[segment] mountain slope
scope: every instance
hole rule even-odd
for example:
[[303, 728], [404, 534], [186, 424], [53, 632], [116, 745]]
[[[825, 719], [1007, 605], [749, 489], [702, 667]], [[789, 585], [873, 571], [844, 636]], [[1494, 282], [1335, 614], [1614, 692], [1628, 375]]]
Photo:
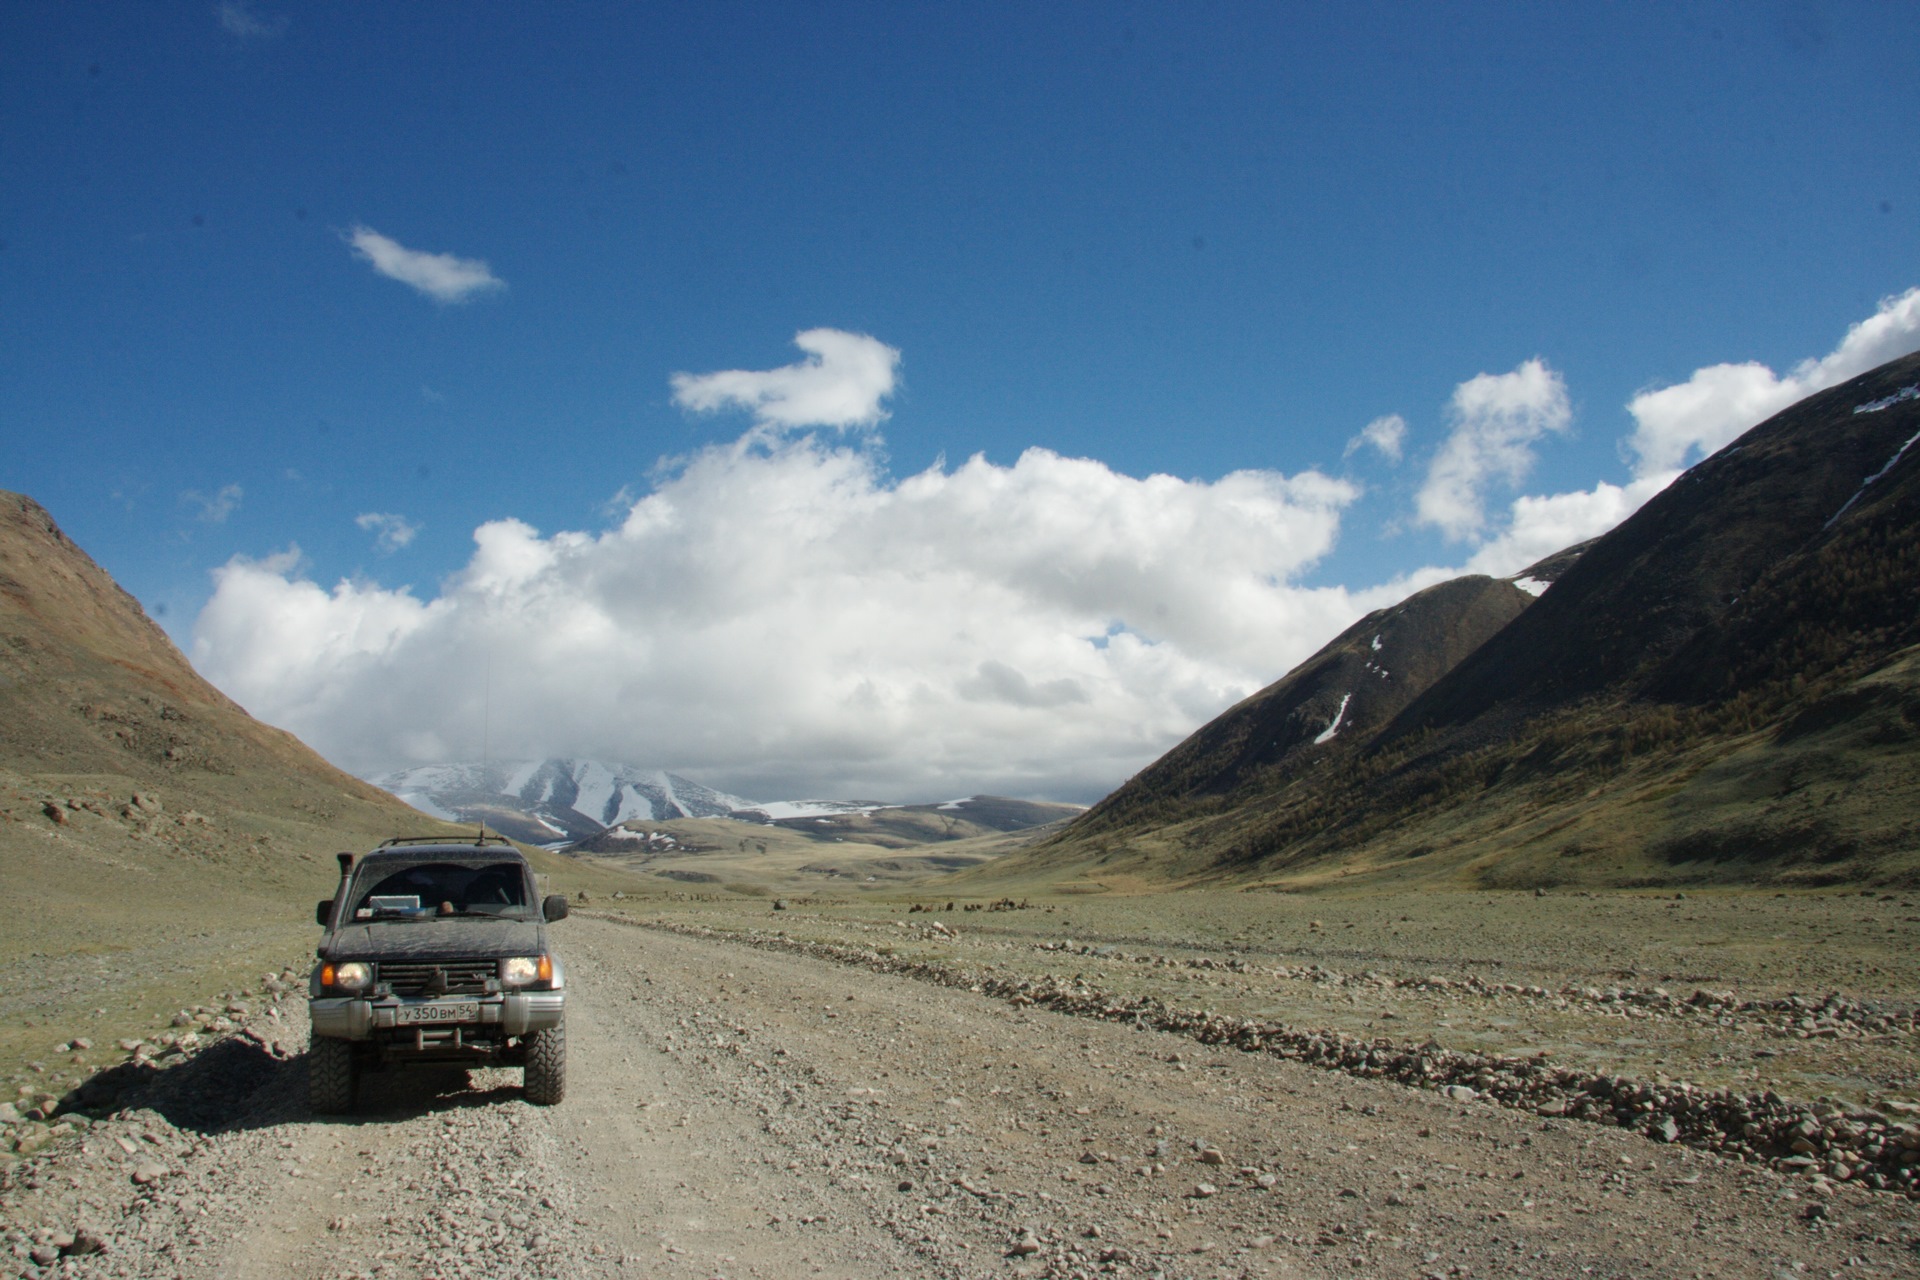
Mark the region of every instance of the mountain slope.
[[[1462, 665], [1404, 716], [1395, 733], [1454, 726], [1554, 706], [1608, 689], [1651, 687], [1654, 668], [1721, 627], [1762, 579], [1790, 572], [1821, 545], [1849, 535], [1911, 475], [1910, 468], [1863, 487], [1862, 481], [1887, 467], [1911, 438], [1920, 402], [1900, 400], [1873, 414], [1852, 411], [1920, 378], [1920, 357], [1908, 357], [1789, 408], [1695, 467], [1590, 549], [1540, 604]], [[1662, 687], [1670, 695], [1683, 691], [1671, 678]], [[1694, 689], [1697, 696], [1715, 696], [1724, 690]]]
[[1072, 828], [1077, 836], [1119, 830], [1141, 823], [1163, 823], [1232, 804], [1235, 795], [1262, 790], [1317, 766], [1329, 766], [1365, 741], [1454, 666], [1532, 604], [1533, 596], [1509, 581], [1473, 575], [1439, 584], [1360, 620], [1280, 680], [1230, 708], [1097, 805]]
[[[1031, 868], [1181, 878], [1213, 875], [1304, 883], [1358, 871], [1393, 877], [1462, 876], [1487, 884], [1650, 883], [1770, 879], [1804, 883], [1911, 880], [1920, 869], [1920, 731], [1920, 592], [1920, 355], [1903, 358], [1789, 408], [1709, 459], [1585, 551], [1554, 585], [1364, 739], [1356, 736], [1327, 768], [1284, 767], [1244, 776], [1210, 805], [1102, 807], [1026, 856]], [[1174, 775], [1227, 736], [1217, 721], [1141, 776]], [[1325, 651], [1261, 697], [1315, 685]]]
[[[0, 767], [19, 778], [71, 777], [116, 778], [193, 799], [241, 799], [272, 811], [278, 824], [287, 812], [328, 813], [374, 830], [414, 817], [382, 792], [332, 767], [291, 735], [256, 721], [202, 678], [132, 598], [62, 533], [44, 509], [21, 495], [0, 492]], [[271, 798], [255, 789], [271, 783]]]

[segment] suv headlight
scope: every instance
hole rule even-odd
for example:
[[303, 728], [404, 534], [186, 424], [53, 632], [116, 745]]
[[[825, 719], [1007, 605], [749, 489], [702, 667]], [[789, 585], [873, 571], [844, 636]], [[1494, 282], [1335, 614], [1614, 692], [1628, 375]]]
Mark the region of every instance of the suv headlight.
[[540, 983], [550, 983], [553, 975], [552, 957], [546, 955], [529, 957], [515, 957], [503, 959], [500, 966], [500, 980], [503, 987], [509, 989], [523, 988]]
[[329, 964], [323, 967], [320, 984], [326, 988], [353, 994], [365, 992], [372, 985], [373, 973], [371, 965], [365, 962], [349, 962], [340, 964]]

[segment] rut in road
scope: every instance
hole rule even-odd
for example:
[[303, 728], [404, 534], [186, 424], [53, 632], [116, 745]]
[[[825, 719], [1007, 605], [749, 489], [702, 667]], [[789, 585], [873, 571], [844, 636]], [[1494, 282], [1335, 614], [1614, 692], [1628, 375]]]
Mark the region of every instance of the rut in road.
[[[1778, 1174], [1631, 1137], [1205, 1046], [1160, 1033], [1096, 1023], [801, 957], [578, 919], [568, 926], [570, 1080], [564, 1105], [537, 1109], [520, 1100], [516, 1071], [376, 1079], [359, 1115], [323, 1120], [304, 1113], [299, 1061], [283, 1064], [235, 1112], [181, 1149], [120, 1220], [103, 1223], [107, 1252], [64, 1264], [74, 1276], [518, 1277], [523, 1276], [931, 1276], [1770, 1275], [1798, 1264], [1824, 1274], [1849, 1257], [1898, 1268], [1913, 1229], [1888, 1198], [1843, 1193], [1816, 1204], [1794, 1198]], [[96, 1150], [91, 1165], [124, 1180], [131, 1159]]]

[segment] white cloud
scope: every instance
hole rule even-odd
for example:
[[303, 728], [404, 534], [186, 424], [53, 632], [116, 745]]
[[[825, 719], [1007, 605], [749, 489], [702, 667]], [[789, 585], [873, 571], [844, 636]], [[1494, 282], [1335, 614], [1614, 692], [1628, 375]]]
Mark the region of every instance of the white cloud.
[[1358, 434], [1349, 440], [1343, 452], [1343, 457], [1349, 457], [1363, 447], [1371, 448], [1389, 461], [1396, 464], [1402, 459], [1407, 426], [1401, 415], [1393, 414], [1374, 419]]
[[1485, 490], [1493, 483], [1518, 484], [1534, 462], [1532, 444], [1545, 434], [1565, 431], [1572, 417], [1564, 381], [1537, 357], [1502, 375], [1481, 374], [1457, 386], [1447, 411], [1454, 428], [1429, 465], [1428, 475], [1415, 501], [1418, 522], [1438, 527], [1450, 540], [1471, 537], [1483, 530]]
[[[1488, 489], [1523, 479], [1538, 439], [1567, 428], [1571, 414], [1563, 380], [1540, 360], [1459, 384], [1449, 406], [1454, 430], [1428, 469], [1420, 518], [1474, 544], [1465, 566], [1420, 568], [1366, 590], [1296, 585], [1331, 546], [1357, 487], [1319, 473], [1238, 472], [1211, 483], [1119, 475], [1101, 463], [1031, 449], [1008, 467], [979, 458], [898, 480], [884, 474], [876, 436], [836, 445], [787, 428], [876, 422], [893, 387], [899, 353], [865, 336], [810, 329], [798, 341], [813, 359], [783, 370], [675, 378], [676, 397], [689, 409], [751, 408], [757, 427], [665, 470], [647, 493], [616, 498], [611, 532], [543, 534], [515, 519], [481, 525], [472, 559], [429, 600], [364, 581], [323, 588], [302, 571], [297, 554], [227, 563], [195, 627], [195, 662], [236, 699], [357, 771], [476, 754], [491, 669], [493, 746], [499, 755], [559, 752], [665, 765], [761, 800], [816, 795], [921, 799], [973, 790], [1090, 800], [1146, 764], [1214, 713], [1283, 673], [1362, 614], [1464, 571], [1503, 575], [1617, 526], [1679, 474], [1653, 461], [1707, 445], [1708, 435], [1660, 437], [1636, 397], [1638, 473], [1629, 483], [1513, 499], [1489, 529]], [[1798, 365], [1790, 380], [1802, 396], [1910, 349], [1920, 328], [1920, 289], [1887, 302], [1827, 357]], [[1405, 441], [1383, 418], [1361, 433], [1361, 448]], [[1724, 365], [1683, 385], [1711, 388]]]
[[758, 432], [692, 456], [629, 505], [612, 531], [544, 535], [513, 519], [480, 526], [472, 559], [429, 600], [367, 582], [320, 587], [288, 560], [228, 562], [195, 628], [195, 662], [240, 702], [356, 771], [478, 753], [489, 666], [494, 753], [558, 752], [665, 765], [758, 799], [824, 795], [919, 799], [976, 791], [1092, 799], [1154, 758], [1205, 719], [1301, 660], [1371, 604], [1339, 588], [1302, 588], [1293, 581], [1329, 549], [1355, 487], [1318, 473], [1239, 472], [1212, 482], [1122, 476], [1100, 463], [1031, 449], [1008, 467], [979, 458], [895, 480], [884, 473], [872, 439], [852, 447]]
[[1637, 478], [1624, 486], [1599, 481], [1593, 489], [1551, 495], [1523, 496], [1512, 501], [1504, 529], [1497, 535], [1478, 547], [1465, 567], [1466, 572], [1507, 577], [1556, 552], [1611, 530], [1680, 475], [1672, 471]]
[[1637, 429], [1622, 443], [1636, 455], [1635, 475], [1625, 486], [1599, 481], [1592, 489], [1549, 495], [1530, 495], [1514, 499], [1501, 530], [1477, 547], [1464, 570], [1506, 576], [1560, 549], [1609, 531], [1674, 481], [1684, 467], [1724, 446], [1750, 427], [1798, 401], [1920, 347], [1920, 287], [1882, 301], [1874, 315], [1854, 325], [1831, 354], [1801, 361], [1785, 379], [1758, 363], [1716, 365], [1700, 369], [1685, 383], [1638, 395], [1627, 405]]
[[376, 547], [383, 553], [391, 553], [404, 548], [412, 542], [419, 531], [420, 526], [409, 521], [399, 514], [389, 513], [368, 512], [355, 517], [355, 523], [360, 529], [376, 533]]
[[243, 39], [267, 39], [276, 38], [284, 34], [288, 25], [288, 19], [284, 14], [262, 19], [242, 0], [223, 0], [216, 10], [220, 25], [230, 34]]
[[504, 282], [493, 275], [486, 261], [410, 249], [364, 225], [357, 225], [345, 236], [355, 253], [381, 274], [401, 282], [442, 303], [460, 303], [480, 292], [505, 288]]
[[1920, 286], [1882, 301], [1875, 315], [1852, 326], [1834, 351], [1823, 357], [1803, 360], [1784, 378], [1761, 363], [1721, 364], [1700, 368], [1686, 382], [1640, 393], [1627, 406], [1637, 425], [1626, 443], [1636, 456], [1635, 472], [1642, 476], [1680, 469], [1718, 450], [1753, 426], [1799, 400], [1920, 348], [1920, 291]]
[[226, 485], [211, 495], [192, 490], [181, 493], [181, 502], [196, 505], [200, 508], [196, 518], [205, 523], [223, 524], [241, 504], [245, 493], [242, 486], [236, 483]]
[[895, 390], [900, 351], [869, 336], [827, 328], [815, 328], [798, 333], [793, 342], [811, 357], [802, 362], [767, 371], [732, 370], [700, 375], [677, 373], [670, 378], [676, 404], [693, 411], [713, 412], [728, 408], [749, 408], [760, 426], [778, 429], [812, 426], [850, 427], [875, 425], [887, 416], [881, 405]]

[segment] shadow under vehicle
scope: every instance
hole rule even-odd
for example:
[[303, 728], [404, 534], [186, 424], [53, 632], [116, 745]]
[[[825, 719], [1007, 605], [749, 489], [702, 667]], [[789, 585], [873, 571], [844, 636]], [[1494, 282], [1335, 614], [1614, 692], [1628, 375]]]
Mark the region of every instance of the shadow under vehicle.
[[395, 839], [358, 858], [339, 853], [341, 877], [334, 896], [318, 903], [315, 920], [325, 929], [310, 982], [309, 1102], [315, 1111], [334, 1113], [352, 1110], [362, 1072], [399, 1067], [521, 1066], [526, 1101], [545, 1106], [561, 1102], [565, 1088], [564, 965], [548, 944], [545, 925], [568, 915], [565, 895], [538, 897], [534, 873], [522, 854], [504, 839], [482, 835], [469, 844], [435, 839]]

